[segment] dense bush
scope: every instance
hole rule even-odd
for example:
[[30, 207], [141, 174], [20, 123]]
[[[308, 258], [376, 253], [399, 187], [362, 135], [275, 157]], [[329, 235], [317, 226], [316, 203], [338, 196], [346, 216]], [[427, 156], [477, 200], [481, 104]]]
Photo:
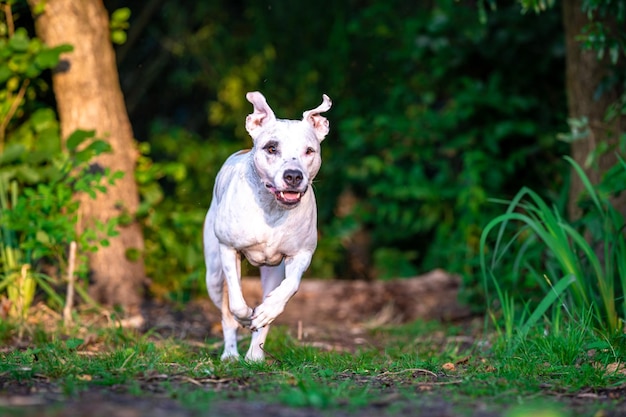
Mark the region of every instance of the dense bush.
[[[561, 155], [567, 148], [555, 140], [557, 132], [566, 130], [563, 85], [563, 43], [558, 9], [539, 17], [522, 15], [518, 5], [502, 6], [482, 24], [475, 6], [448, 0], [420, 6], [420, 2], [318, 2], [314, 20], [309, 10], [294, 2], [254, 3], [201, 2], [184, 9], [168, 0], [149, 26], [149, 34], [121, 62], [121, 72], [137, 137], [148, 144], [153, 165], [144, 165], [144, 198], [152, 203], [146, 218], [150, 272], [155, 281], [168, 288], [193, 283], [202, 275], [200, 231], [203, 215], [209, 204], [213, 175], [231, 150], [251, 146], [242, 124], [251, 107], [245, 100], [245, 91], [262, 89], [279, 117], [295, 118], [316, 104], [324, 91], [335, 103], [328, 115], [332, 132], [323, 145], [324, 163], [315, 186], [318, 196], [321, 240], [309, 275], [349, 278], [356, 276], [353, 259], [357, 255], [369, 275], [381, 277], [406, 276], [439, 266], [464, 275], [471, 287], [476, 276], [478, 243], [482, 227], [499, 209], [486, 201], [488, 197], [512, 197], [523, 184], [548, 192], [563, 187]], [[136, 87], [136, 81], [155, 72], [153, 86]], [[150, 65], [153, 56], [160, 56], [160, 65]], [[140, 92], [142, 105], [133, 106]]]
[[[556, 142], [556, 132], [564, 130], [563, 47], [558, 9], [538, 17], [521, 15], [518, 5], [503, 6], [482, 24], [476, 6], [450, 0], [421, 5], [411, 2], [320, 2], [315, 19], [297, 3], [281, 1], [269, 5], [256, 3], [197, 2], [184, 8], [167, 0], [152, 19], [142, 19], [145, 9], [133, 3], [128, 41], [119, 48], [120, 74], [142, 155], [137, 172], [142, 198], [139, 214], [145, 229], [148, 270], [156, 293], [195, 291], [202, 282], [203, 268], [200, 231], [217, 169], [231, 152], [251, 145], [242, 123], [251, 106], [245, 99], [245, 91], [262, 89], [279, 117], [299, 118], [302, 111], [317, 105], [323, 92], [328, 93], [335, 103], [330, 113], [331, 133], [323, 144], [324, 164], [315, 186], [319, 203], [320, 243], [309, 274], [324, 277], [381, 277], [406, 276], [439, 266], [463, 274], [469, 287], [474, 288], [477, 266], [478, 241], [482, 228], [499, 208], [487, 202], [488, 197], [510, 198], [524, 184], [548, 193], [563, 186], [561, 156], [566, 146]], [[7, 75], [7, 88], [20, 89]], [[40, 77], [36, 85], [42, 90], [48, 86]], [[125, 26], [126, 13], [113, 29]], [[124, 5], [122, 0], [111, 4], [112, 10]], [[131, 33], [136, 26], [144, 37]], [[23, 110], [31, 115], [37, 108]]]
[[[116, 219], [87, 229], [80, 234], [76, 232], [79, 202], [75, 199], [78, 192], [94, 197], [123, 174], [92, 166], [92, 158], [111, 149], [105, 141], [94, 139], [94, 132], [76, 131], [62, 142], [57, 117], [54, 111], [40, 100], [48, 89], [44, 74], [58, 64], [60, 53], [72, 50], [70, 45], [48, 47], [35, 37], [31, 38], [24, 27], [15, 29], [4, 24], [0, 44], [0, 293], [9, 300], [9, 314], [21, 318], [26, 314], [38, 289], [46, 291], [50, 301], [58, 306], [64, 302], [56, 290], [65, 287], [61, 277], [67, 268], [67, 253], [70, 242], [76, 242], [83, 254], [108, 243], [107, 238], [115, 233]], [[87, 264], [80, 261], [77, 271], [81, 277], [87, 279]]]

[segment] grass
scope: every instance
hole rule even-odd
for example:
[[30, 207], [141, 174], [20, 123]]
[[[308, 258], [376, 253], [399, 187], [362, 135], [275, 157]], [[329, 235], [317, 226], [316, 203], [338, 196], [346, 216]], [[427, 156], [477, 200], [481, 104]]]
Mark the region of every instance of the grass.
[[123, 329], [102, 329], [85, 339], [74, 336], [41, 332], [26, 349], [4, 349], [0, 356], [0, 375], [6, 393], [12, 385], [52, 385], [67, 398], [77, 398], [85, 391], [95, 389], [113, 390], [141, 397], [164, 396], [175, 399], [184, 407], [192, 410], [206, 409], [216, 402], [234, 399], [272, 403], [285, 407], [308, 407], [317, 409], [357, 411], [365, 407], [383, 407], [387, 409], [442, 399], [460, 409], [474, 408], [476, 402], [487, 401], [491, 407], [509, 408], [511, 404], [532, 405], [541, 397], [555, 404], [554, 396], [568, 396], [583, 391], [605, 390], [625, 383], [626, 379], [617, 366], [612, 373], [610, 364], [622, 363], [626, 357], [621, 346], [611, 348], [589, 339], [587, 334], [568, 329], [558, 336], [531, 334], [513, 355], [501, 346], [476, 337], [475, 331], [432, 323], [417, 323], [375, 330], [370, 336], [381, 345], [352, 352], [328, 352], [304, 345], [293, 339], [285, 328], [274, 329], [266, 349], [272, 359], [265, 363], [219, 362], [217, 339], [191, 344], [180, 340], [160, 339], [156, 333], [139, 334]]
[[[507, 384], [522, 392], [546, 390], [565, 396], [584, 391], [595, 392], [623, 386], [626, 373], [624, 369], [624, 324], [626, 284], [626, 244], [624, 238], [625, 223], [623, 217], [612, 205], [610, 198], [614, 191], [622, 189], [626, 175], [626, 164], [621, 158], [607, 180], [621, 177], [620, 181], [606, 181], [611, 186], [593, 186], [580, 167], [571, 158], [566, 158], [580, 177], [586, 191], [581, 206], [585, 214], [577, 223], [568, 222], [561, 214], [562, 210], [545, 202], [537, 193], [524, 187], [508, 204], [507, 211], [487, 224], [481, 237], [481, 265], [485, 291], [489, 300], [489, 316], [497, 334], [494, 355], [499, 363], [497, 372]], [[537, 297], [528, 287], [542, 288], [543, 296]]]
[[25, 319], [27, 312], [31, 305], [35, 294], [36, 282], [31, 269], [31, 265], [25, 259], [23, 251], [19, 249], [19, 243], [13, 230], [8, 227], [9, 222], [5, 218], [5, 212], [15, 205], [18, 197], [18, 189], [17, 182], [13, 181], [9, 183], [5, 178], [0, 178], [0, 267], [0, 292], [7, 286], [7, 297], [11, 305], [8, 313], [14, 318]]
[[[524, 187], [509, 203], [506, 212], [487, 224], [481, 237], [481, 266], [486, 294], [494, 287], [502, 316], [500, 321], [492, 308], [491, 315], [494, 323], [511, 347], [524, 340], [533, 328], [547, 326], [550, 332], [556, 332], [568, 322], [583, 322], [585, 331], [599, 334], [608, 339], [622, 338], [624, 325], [626, 282], [626, 243], [624, 236], [626, 225], [623, 217], [612, 204], [610, 198], [614, 191], [603, 190], [603, 186], [593, 186], [581, 168], [570, 158], [566, 158], [581, 179], [586, 191], [583, 201], [585, 216], [576, 224], [567, 221], [561, 214], [561, 210], [548, 204], [534, 191]], [[534, 302], [511, 296], [510, 292], [524, 281], [523, 276], [530, 276], [544, 291], [543, 298]], [[620, 187], [626, 177], [626, 162], [620, 159], [614, 170], [621, 179]], [[508, 282], [508, 292], [501, 283]], [[515, 258], [511, 264], [511, 252]]]

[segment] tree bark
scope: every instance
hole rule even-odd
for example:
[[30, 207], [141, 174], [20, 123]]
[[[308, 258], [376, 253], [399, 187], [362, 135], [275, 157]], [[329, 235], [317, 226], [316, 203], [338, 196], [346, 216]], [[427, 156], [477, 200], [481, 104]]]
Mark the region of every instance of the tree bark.
[[[138, 188], [135, 181], [134, 172], [137, 156], [133, 134], [120, 86], [114, 52], [110, 39], [108, 14], [101, 0], [46, 0], [44, 12], [34, 16], [38, 36], [48, 45], [71, 44], [74, 48], [73, 52], [62, 55], [60, 65], [53, 73], [53, 88], [60, 120], [62, 137], [66, 137], [77, 129], [95, 130], [98, 137], [108, 141], [112, 148], [112, 153], [100, 156], [94, 162], [113, 171], [123, 170], [125, 176], [107, 189], [106, 194], [101, 194], [94, 200], [86, 196], [80, 196], [79, 231], [92, 226], [97, 221], [106, 221], [125, 212], [133, 216], [139, 204]], [[145, 278], [145, 270], [142, 256], [137, 260], [130, 260], [127, 255], [128, 250], [134, 250], [143, 255], [143, 235], [139, 224], [133, 221], [130, 225], [119, 227], [119, 236], [110, 239], [110, 245], [88, 255], [91, 277], [90, 293], [96, 300], [105, 304], [121, 306], [129, 314], [138, 314], [142, 297], [142, 284]], [[42, 0], [28, 0], [32, 10]]]
[[[589, 22], [587, 15], [582, 9], [582, 0], [569, 0], [562, 2], [566, 47], [566, 83], [569, 117], [576, 119], [588, 117], [590, 133], [587, 137], [573, 142], [571, 150], [572, 158], [582, 166], [593, 184], [599, 184], [602, 175], [618, 161], [613, 151], [610, 151], [600, 157], [597, 169], [584, 166], [586, 159], [603, 140], [616, 146], [623, 128], [623, 118], [618, 117], [610, 121], [605, 121], [606, 110], [618, 97], [618, 91], [605, 91], [598, 97], [596, 93], [601, 82], [609, 73], [609, 59], [599, 60], [595, 51], [584, 49], [577, 38]], [[579, 198], [584, 189], [582, 182], [576, 173], [572, 170], [568, 210], [571, 219], [579, 218], [581, 214], [577, 204]], [[612, 202], [622, 214], [626, 215], [626, 192]], [[610, 21], [604, 24], [611, 25]]]

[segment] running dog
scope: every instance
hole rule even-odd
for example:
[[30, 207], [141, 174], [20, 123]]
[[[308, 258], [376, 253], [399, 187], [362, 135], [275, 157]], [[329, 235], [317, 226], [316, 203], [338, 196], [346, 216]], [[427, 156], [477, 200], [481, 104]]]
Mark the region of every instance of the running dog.
[[[312, 183], [321, 166], [320, 144], [329, 132], [329, 121], [320, 114], [329, 110], [333, 102], [324, 94], [322, 103], [316, 108], [304, 112], [302, 120], [278, 120], [261, 92], [250, 92], [245, 96], [253, 106], [253, 112], [247, 116], [245, 126], [253, 141], [252, 149], [238, 152], [228, 158], [217, 175], [212, 201], [205, 220], [203, 233], [207, 288], [210, 298], [221, 309], [224, 341], [224, 349], [221, 360], [238, 359], [237, 332], [239, 326], [250, 328], [252, 332], [251, 344], [244, 359], [251, 361], [264, 361], [263, 346], [271, 323], [283, 311], [288, 300], [296, 293], [303, 273], [308, 267], [317, 244], [317, 209]], [[252, 265], [259, 266], [263, 291], [263, 302], [254, 309], [248, 306], [242, 294], [240, 264], [242, 254]], [[224, 281], [228, 294], [224, 295]]]

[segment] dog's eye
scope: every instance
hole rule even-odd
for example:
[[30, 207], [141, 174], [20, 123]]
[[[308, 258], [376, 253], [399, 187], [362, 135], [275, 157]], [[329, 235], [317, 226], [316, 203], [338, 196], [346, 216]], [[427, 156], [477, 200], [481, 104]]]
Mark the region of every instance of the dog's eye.
[[306, 155], [309, 155], [315, 153], [315, 151], [312, 147], [308, 147], [306, 150]]
[[272, 155], [277, 153], [277, 149], [276, 145], [269, 143], [271, 144], [267, 144], [264, 148], [267, 153]]

